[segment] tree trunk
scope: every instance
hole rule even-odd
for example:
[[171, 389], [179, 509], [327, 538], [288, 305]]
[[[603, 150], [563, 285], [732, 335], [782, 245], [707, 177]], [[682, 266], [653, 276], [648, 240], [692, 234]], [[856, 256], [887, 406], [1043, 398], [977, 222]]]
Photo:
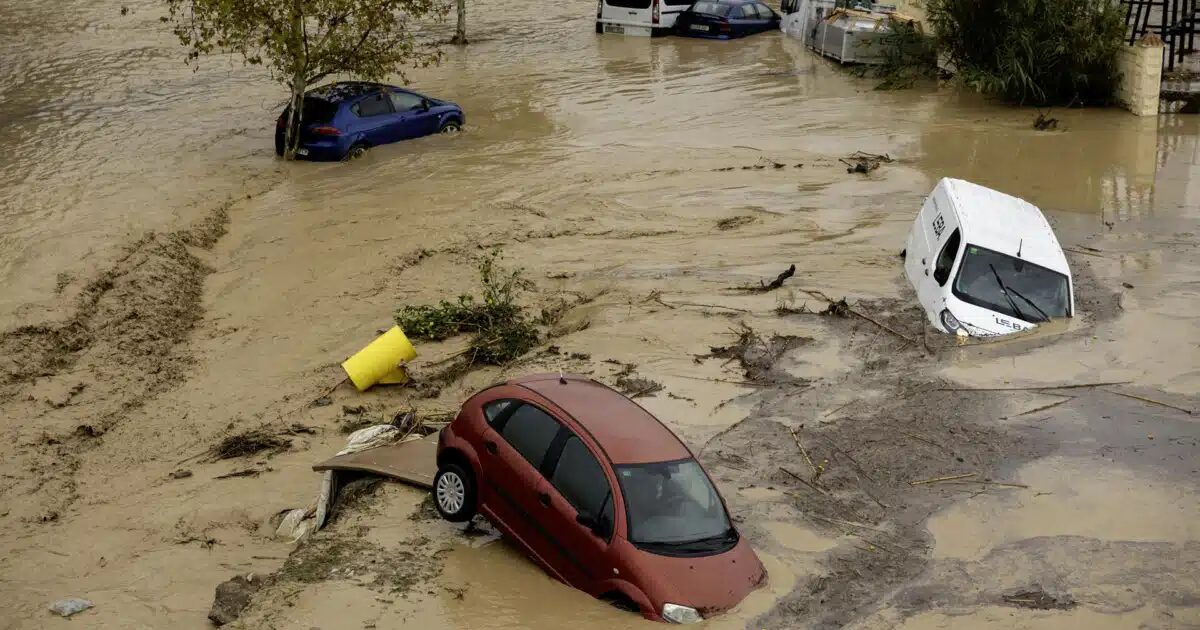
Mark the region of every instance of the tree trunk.
[[302, 62], [293, 66], [290, 86], [291, 92], [291, 104], [288, 123], [285, 132], [284, 156], [286, 160], [294, 160], [300, 143], [300, 132], [303, 122], [303, 107], [304, 95], [307, 85], [306, 72], [307, 60], [307, 47], [302, 0], [292, 0], [290, 22], [290, 33], [288, 33], [288, 52]]
[[468, 42], [466, 32], [466, 0], [457, 0], [457, 22], [456, 33], [450, 43], [460, 45], [466, 45]]
[[294, 161], [299, 144], [303, 110], [303, 97], [307, 85], [303, 74], [293, 77], [291, 85], [291, 103], [285, 130], [284, 145], [284, 159]]

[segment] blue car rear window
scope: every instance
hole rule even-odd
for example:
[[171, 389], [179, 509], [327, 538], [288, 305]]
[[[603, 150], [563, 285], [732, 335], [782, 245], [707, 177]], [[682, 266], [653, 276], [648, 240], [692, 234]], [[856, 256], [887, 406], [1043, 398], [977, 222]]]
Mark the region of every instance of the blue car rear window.
[[[312, 123], [326, 123], [332, 121], [337, 111], [337, 105], [321, 98], [307, 97], [303, 100], [302, 119], [305, 124]], [[290, 107], [285, 109], [285, 117]]]
[[699, 13], [721, 17], [725, 17], [731, 9], [731, 5], [717, 2], [706, 2], [702, 1], [694, 4], [692, 8], [692, 12]]

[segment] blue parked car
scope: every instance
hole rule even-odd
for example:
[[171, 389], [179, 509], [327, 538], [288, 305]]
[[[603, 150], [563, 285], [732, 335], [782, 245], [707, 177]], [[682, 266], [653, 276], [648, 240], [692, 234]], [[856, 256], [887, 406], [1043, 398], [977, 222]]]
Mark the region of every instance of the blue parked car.
[[780, 17], [774, 10], [758, 0], [701, 0], [680, 14], [675, 24], [676, 34], [684, 36], [710, 38], [717, 39], [731, 39], [766, 31], [779, 29]]
[[[298, 157], [316, 160], [336, 160], [359, 157], [370, 147], [437, 133], [457, 133], [465, 122], [465, 114], [457, 104], [432, 98], [399, 87], [369, 82], [339, 82], [316, 88], [306, 93], [303, 104]], [[279, 117], [275, 137], [276, 154], [284, 154], [284, 134], [290, 109], [290, 104]]]

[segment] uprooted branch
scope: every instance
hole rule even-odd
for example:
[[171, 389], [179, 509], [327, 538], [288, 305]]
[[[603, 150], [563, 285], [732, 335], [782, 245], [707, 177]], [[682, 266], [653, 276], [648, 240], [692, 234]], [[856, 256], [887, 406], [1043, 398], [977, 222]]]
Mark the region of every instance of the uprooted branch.
[[841, 162], [847, 165], [847, 172], [866, 174], [878, 169], [881, 164], [886, 163], [890, 163], [894, 161], [888, 154], [872, 154], [859, 151], [845, 158], [838, 159]]
[[794, 276], [796, 269], [795, 265], [791, 264], [789, 268], [780, 273], [775, 279], [768, 283], [761, 282], [757, 285], [752, 285], [737, 287], [737, 290], [742, 291], [756, 293], [763, 293], [772, 291], [782, 287], [786, 280]]
[[775, 369], [775, 365], [786, 352], [812, 340], [810, 338], [777, 334], [764, 338], [751, 328], [743, 323], [739, 329], [733, 331], [737, 336], [737, 341], [727, 346], [712, 346], [708, 355], [700, 355], [696, 359], [713, 358], [721, 358], [739, 363], [747, 380], [753, 382], [761, 382], [772, 379], [777, 380], [787, 378]]
[[910, 344], [918, 345], [914, 339], [882, 323], [870, 316], [850, 306], [845, 298], [835, 301], [819, 290], [805, 289], [800, 289], [800, 291], [818, 299], [826, 301], [829, 305], [821, 314], [835, 316], [844, 318], [852, 315], [869, 322], [892, 335]]
[[237, 458], [256, 454], [267, 451], [272, 454], [281, 452], [291, 447], [291, 441], [282, 438], [264, 427], [260, 427], [228, 436], [209, 449], [209, 456], [215, 460]]
[[468, 351], [463, 354], [467, 363], [504, 364], [523, 355], [539, 342], [538, 331], [517, 301], [520, 292], [533, 286], [523, 275], [522, 270], [505, 270], [498, 265], [498, 253], [480, 257], [477, 263], [482, 289], [482, 300], [470, 295], [460, 295], [455, 302], [443, 301], [436, 306], [422, 305], [416, 306], [406, 305], [396, 313], [396, 323], [412, 339], [442, 340], [462, 333], [472, 333], [473, 337]]

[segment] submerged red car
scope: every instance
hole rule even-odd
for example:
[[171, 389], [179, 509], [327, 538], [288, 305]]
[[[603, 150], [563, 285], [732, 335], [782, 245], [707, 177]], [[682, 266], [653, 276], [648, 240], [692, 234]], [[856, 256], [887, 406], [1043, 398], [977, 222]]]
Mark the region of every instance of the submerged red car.
[[652, 619], [681, 623], [695, 622], [732, 607], [766, 580], [764, 566], [730, 520], [724, 501], [693, 454], [667, 427], [636, 403], [604, 385], [582, 376], [536, 375], [497, 384], [473, 396], [440, 435], [433, 493], [437, 510], [445, 519], [462, 523], [480, 512], [554, 577], [571, 586]]

